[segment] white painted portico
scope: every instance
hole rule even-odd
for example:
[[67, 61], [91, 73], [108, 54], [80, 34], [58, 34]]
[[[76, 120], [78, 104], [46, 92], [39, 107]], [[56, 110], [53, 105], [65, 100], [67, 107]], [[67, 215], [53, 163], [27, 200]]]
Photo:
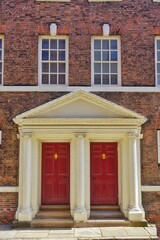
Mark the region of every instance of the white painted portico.
[[19, 139], [20, 143], [19, 156], [19, 195], [18, 208], [16, 214], [17, 221], [31, 221], [39, 210], [41, 203], [41, 148], [42, 142], [70, 142], [70, 211], [75, 221], [85, 221], [89, 218], [90, 212], [90, 142], [118, 142], [118, 197], [119, 205], [126, 218], [132, 221], [144, 221], [145, 215], [141, 200], [141, 180], [140, 157], [140, 152], [141, 126], [146, 120], [143, 116], [88, 92], [82, 90], [78, 90], [19, 115], [13, 121], [19, 125]]

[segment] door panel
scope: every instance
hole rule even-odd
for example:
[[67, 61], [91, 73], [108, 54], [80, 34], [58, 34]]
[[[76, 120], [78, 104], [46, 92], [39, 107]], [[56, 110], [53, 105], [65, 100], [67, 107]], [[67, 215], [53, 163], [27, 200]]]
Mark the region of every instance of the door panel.
[[95, 142], [90, 144], [90, 148], [91, 170], [91, 204], [103, 205], [104, 204], [118, 204], [118, 172], [117, 167], [118, 163], [117, 158], [117, 143], [105, 143]]
[[42, 143], [42, 204], [67, 204], [69, 203], [70, 191], [70, 144], [68, 143]]

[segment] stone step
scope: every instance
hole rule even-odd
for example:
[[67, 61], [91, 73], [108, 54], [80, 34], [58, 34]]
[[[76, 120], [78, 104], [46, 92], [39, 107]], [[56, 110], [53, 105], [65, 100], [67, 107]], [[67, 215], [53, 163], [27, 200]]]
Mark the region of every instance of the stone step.
[[68, 210], [50, 210], [46, 209], [48, 210], [41, 210], [36, 214], [35, 218], [38, 219], [52, 218], [53, 220], [53, 218], [60, 219], [64, 219], [71, 218], [70, 211]]
[[126, 227], [130, 224], [128, 220], [91, 220], [92, 219], [85, 221], [87, 222], [75, 222], [71, 219], [33, 219], [31, 223], [31, 227], [34, 228], [70, 228], [74, 227], [78, 228], [89, 227]]
[[69, 228], [73, 227], [74, 223], [75, 222], [71, 219], [33, 219], [31, 223], [31, 227], [34, 228]]
[[69, 210], [70, 208], [70, 206], [68, 205], [41, 205], [40, 208], [40, 210]]
[[95, 210], [96, 211], [97, 210], [98, 211], [102, 210], [107, 211], [119, 211], [120, 209], [121, 208], [117, 205], [91, 205], [91, 210]]
[[74, 223], [74, 227], [80, 228], [87, 227], [127, 227], [131, 224], [130, 223], [129, 221], [124, 219], [118, 220], [113, 219], [105, 220], [100, 219], [96, 220], [94, 220], [90, 219], [85, 222], [76, 222]]
[[124, 219], [124, 216], [122, 212], [120, 211], [106, 211], [98, 210], [100, 211], [96, 210], [96, 211], [91, 210], [90, 217], [90, 219]]

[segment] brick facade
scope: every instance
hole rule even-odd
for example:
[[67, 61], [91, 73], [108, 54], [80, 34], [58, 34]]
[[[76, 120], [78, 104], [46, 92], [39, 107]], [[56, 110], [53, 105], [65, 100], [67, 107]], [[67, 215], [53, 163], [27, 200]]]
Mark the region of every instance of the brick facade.
[[[154, 40], [156, 35], [160, 35], [160, 3], [155, 3], [151, 0], [124, 0], [121, 2], [101, 2], [93, 3], [86, 0], [72, 0], [66, 3], [50, 2], [40, 2], [32, 0], [25, 1], [21, 0], [5, 0], [0, 2], [0, 34], [4, 35], [4, 86], [38, 86], [38, 37], [41, 35], [50, 35], [49, 29], [50, 23], [55, 22], [58, 27], [58, 35], [65, 35], [69, 36], [69, 86], [91, 86], [91, 36], [97, 35], [102, 36], [102, 24], [109, 23], [111, 28], [110, 35], [119, 35], [121, 38], [121, 60], [122, 86], [155, 86], [155, 73]], [[61, 92], [9, 92], [0, 92], [0, 128], [3, 134], [2, 143], [0, 147], [0, 186], [18, 186], [19, 146], [17, 137], [18, 129], [12, 119], [17, 115], [56, 98], [62, 96], [67, 93]], [[157, 162], [157, 129], [160, 129], [160, 121], [159, 117], [160, 111], [160, 93], [134, 92], [130, 93], [126, 92], [105, 92], [94, 93], [104, 98], [143, 115], [149, 119], [142, 128], [143, 138], [141, 142], [141, 167], [142, 185], [153, 185], [160, 186], [160, 168]], [[17, 206], [17, 193], [0, 193], [0, 223], [12, 222]], [[143, 203], [146, 213], [147, 220], [151, 222], [156, 222], [159, 226], [160, 205], [159, 200], [160, 196], [160, 192], [152, 192], [148, 193], [143, 193]]]
[[17, 209], [17, 204], [18, 198], [16, 193], [0, 193], [0, 223], [6, 224], [11, 223], [13, 222], [16, 209]]

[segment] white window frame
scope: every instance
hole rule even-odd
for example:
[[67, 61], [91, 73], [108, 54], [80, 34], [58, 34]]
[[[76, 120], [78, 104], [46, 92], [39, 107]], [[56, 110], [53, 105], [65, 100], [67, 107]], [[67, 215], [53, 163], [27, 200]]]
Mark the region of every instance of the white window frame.
[[[101, 36], [92, 36], [91, 41], [91, 85], [94, 86], [98, 87], [99, 86], [111, 87], [120, 86], [121, 84], [121, 45], [120, 36], [111, 36], [107, 37]], [[96, 40], [100, 39], [101, 40], [105, 39], [108, 40], [117, 40], [118, 52], [118, 75], [117, 84], [113, 85], [109, 84], [94, 84], [94, 40], [98, 39]]]
[[159, 40], [160, 42], [160, 36], [156, 36], [158, 37], [155, 37], [155, 81], [156, 81], [155, 85], [158, 87], [160, 87], [160, 84], [158, 84], [157, 73], [157, 63], [160, 63], [160, 61], [157, 61], [157, 40]]
[[2, 65], [2, 79], [0, 85], [1, 87], [3, 85], [4, 73], [4, 36], [2, 35], [0, 35], [0, 39], [2, 40], [2, 61], [1, 59]]
[[[66, 36], [52, 36], [44, 35], [39, 37], [38, 58], [38, 84], [41, 86], [54, 86], [52, 87], [61, 86], [66, 86], [68, 85], [68, 81], [69, 65], [69, 58], [68, 60], [69, 54], [69, 38]], [[42, 67], [41, 63], [42, 59], [42, 40], [45, 39], [56, 39], [54, 40], [65, 39], [66, 41], [66, 50], [65, 48], [66, 52], [66, 74], [65, 72], [66, 79], [65, 84], [42, 84]]]

